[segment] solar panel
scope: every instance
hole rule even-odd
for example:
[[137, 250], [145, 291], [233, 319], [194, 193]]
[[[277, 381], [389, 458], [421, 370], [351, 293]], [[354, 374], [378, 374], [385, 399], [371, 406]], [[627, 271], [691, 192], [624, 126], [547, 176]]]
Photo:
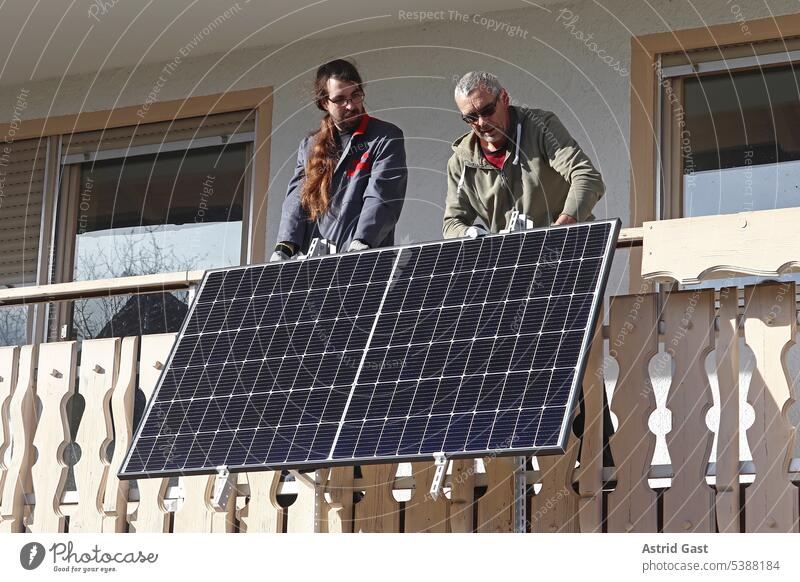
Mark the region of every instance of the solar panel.
[[562, 453], [620, 223], [612, 220], [373, 250], [255, 266], [209, 271], [203, 280], [120, 471], [121, 478], [214, 472], [219, 466], [237, 470], [298, 468], [422, 459], [442, 451], [450, 458], [503, 454]]

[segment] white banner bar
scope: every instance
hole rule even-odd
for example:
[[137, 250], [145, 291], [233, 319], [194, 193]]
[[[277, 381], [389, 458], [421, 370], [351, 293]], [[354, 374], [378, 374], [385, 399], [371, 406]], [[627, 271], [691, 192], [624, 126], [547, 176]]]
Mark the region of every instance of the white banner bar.
[[53, 579], [106, 579], [139, 581], [159, 579], [187, 580], [209, 580], [235, 574], [238, 580], [275, 580], [285, 576], [321, 576], [327, 581], [370, 579], [382, 582], [419, 579], [496, 580], [511, 574], [537, 578], [549, 574], [562, 579], [602, 580], [611, 575], [621, 580], [798, 580], [797, 534], [696, 534], [692, 535], [624, 534], [486, 534], [482, 535], [446, 534], [364, 534], [360, 535], [264, 534], [179, 535], [175, 534], [82, 534], [46, 535], [4, 534], [0, 543], [2, 580]]

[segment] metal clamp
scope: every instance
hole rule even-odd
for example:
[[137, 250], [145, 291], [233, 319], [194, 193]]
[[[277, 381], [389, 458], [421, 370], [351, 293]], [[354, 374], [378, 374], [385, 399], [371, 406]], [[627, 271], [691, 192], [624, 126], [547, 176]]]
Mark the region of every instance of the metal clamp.
[[449, 462], [444, 452], [437, 452], [439, 453], [434, 453], [435, 471], [430, 490], [430, 496], [434, 501], [438, 500], [440, 495], [442, 492]]
[[514, 531], [517, 533], [526, 533], [526, 510], [527, 488], [527, 477], [526, 473], [527, 463], [527, 458], [523, 456], [515, 457], [515, 467], [513, 475], [514, 483]]
[[288, 471], [295, 479], [296, 481], [300, 482], [300, 481], [304, 482], [308, 485], [314, 487], [318, 484], [316, 478], [316, 473], [313, 478], [309, 473], [304, 473], [293, 469]]
[[323, 509], [326, 505], [325, 490], [329, 472], [328, 470], [316, 470], [309, 472], [302, 472], [292, 468], [288, 473], [293, 476], [298, 485], [303, 484], [313, 490], [314, 494], [314, 509], [312, 518], [311, 531], [318, 533], [323, 531], [323, 522], [327, 521], [327, 515]]
[[224, 511], [227, 507], [230, 496], [234, 488], [234, 481], [233, 477], [229, 471], [226, 465], [217, 467], [217, 473], [214, 485], [214, 490], [211, 503], [214, 508], [219, 511]]
[[527, 215], [520, 212], [514, 208], [511, 212], [507, 227], [499, 232], [504, 233], [517, 232], [533, 228], [534, 224], [532, 220], [529, 219]]
[[322, 238], [314, 238], [311, 242], [307, 253], [302, 258], [325, 256], [337, 253], [337, 246], [330, 240]]

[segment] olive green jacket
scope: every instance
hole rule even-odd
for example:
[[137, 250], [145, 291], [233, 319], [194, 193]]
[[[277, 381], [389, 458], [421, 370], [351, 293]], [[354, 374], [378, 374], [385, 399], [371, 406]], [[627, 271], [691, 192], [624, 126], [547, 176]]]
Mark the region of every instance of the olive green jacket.
[[509, 147], [502, 170], [490, 164], [483, 156], [477, 136], [471, 131], [453, 142], [453, 153], [447, 167], [448, 183], [443, 228], [444, 238], [464, 237], [468, 228], [478, 219], [493, 233], [505, 228], [512, 210], [516, 209], [534, 222], [534, 226], [549, 226], [562, 214], [568, 214], [580, 221], [593, 219], [592, 209], [604, 193], [605, 188], [601, 176], [588, 157], [552, 112], [511, 106], [510, 111]]

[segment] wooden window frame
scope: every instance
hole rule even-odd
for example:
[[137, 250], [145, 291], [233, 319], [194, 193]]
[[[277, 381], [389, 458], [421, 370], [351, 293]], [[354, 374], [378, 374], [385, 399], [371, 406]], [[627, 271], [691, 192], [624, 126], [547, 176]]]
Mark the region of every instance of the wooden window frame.
[[[49, 145], [46, 166], [45, 188], [41, 227], [39, 268], [36, 283], [40, 285], [53, 283], [55, 254], [64, 249], [56, 244], [56, 228], [61, 192], [57, 192], [62, 169], [59, 143], [62, 136], [85, 132], [246, 110], [256, 111], [254, 149], [246, 167], [244, 221], [249, 227], [243, 234], [242, 243], [246, 249], [245, 264], [264, 263], [267, 257], [266, 236], [273, 105], [273, 87], [266, 86], [256, 88], [154, 103], [145, 108], [141, 105], [28, 120], [24, 120], [15, 130], [15, 141], [32, 138], [48, 138]], [[47, 324], [44, 304], [35, 306], [35, 313], [29, 317], [30, 338], [33, 344], [45, 341]], [[0, 131], [8, 134], [10, 123], [0, 124]]]
[[[660, 102], [661, 91], [657, 71], [661, 55], [685, 51], [691, 51], [749, 43], [776, 41], [800, 36], [800, 14], [787, 15], [748, 21], [746, 28], [739, 23], [734, 23], [638, 36], [631, 39], [630, 146], [630, 206], [629, 227], [641, 227], [643, 222], [658, 219], [656, 208], [658, 182], [661, 165], [659, 140], [662, 117]], [[630, 293], [653, 292], [654, 283], [644, 281], [641, 276], [642, 253], [644, 249], [633, 247], [629, 255]], [[675, 130], [667, 125], [665, 131]]]

